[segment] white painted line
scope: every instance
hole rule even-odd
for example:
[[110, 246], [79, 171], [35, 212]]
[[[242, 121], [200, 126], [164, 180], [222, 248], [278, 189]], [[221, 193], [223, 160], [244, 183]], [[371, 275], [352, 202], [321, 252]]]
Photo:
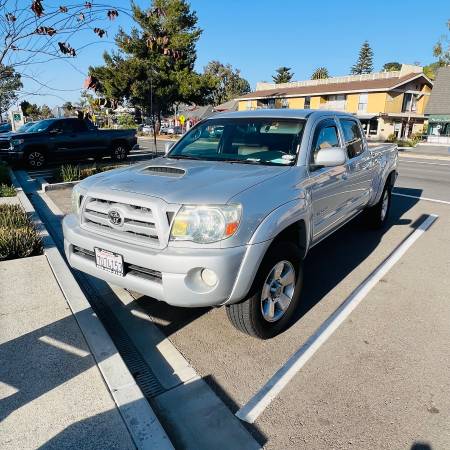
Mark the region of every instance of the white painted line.
[[83, 357], [88, 356], [90, 353], [86, 351], [48, 336], [43, 336], [39, 338], [39, 342], [40, 341], [59, 349], [72, 354], [76, 356]]
[[428, 165], [446, 166], [450, 166], [450, 164], [446, 163], [437, 163], [421, 161], [415, 161], [403, 159], [400, 161], [403, 163], [423, 164]]
[[428, 216], [416, 230], [392, 252], [390, 256], [367, 277], [338, 308], [335, 312], [328, 317], [302, 347], [293, 354], [288, 360], [248, 402], [235, 414], [238, 418], [249, 423], [253, 423], [272, 401], [314, 354], [328, 339], [362, 301], [371, 290], [401, 258], [405, 253], [423, 234], [439, 216], [433, 214]]
[[446, 201], [437, 199], [427, 198], [428, 197], [415, 196], [411, 195], [392, 192], [392, 195], [404, 197], [417, 199], [426, 201], [444, 204], [449, 204], [450, 206], [450, 201]]

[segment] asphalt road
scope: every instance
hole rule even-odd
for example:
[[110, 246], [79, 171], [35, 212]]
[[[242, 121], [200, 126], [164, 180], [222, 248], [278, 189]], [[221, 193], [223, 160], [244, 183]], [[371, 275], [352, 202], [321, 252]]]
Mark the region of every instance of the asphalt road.
[[399, 171], [399, 177], [396, 184], [396, 192], [403, 193], [442, 200], [450, 202], [450, 161], [427, 159], [409, 158], [405, 155], [400, 158]]
[[[396, 192], [412, 197], [394, 196], [388, 229], [381, 232], [367, 231], [359, 220], [355, 220], [313, 249], [305, 261], [305, 280], [301, 308], [295, 321], [285, 333], [269, 341], [260, 341], [239, 333], [228, 323], [224, 309], [184, 309], [171, 307], [148, 297], [135, 295], [139, 307], [162, 331], [233, 412], [242, 407], [360, 284], [412, 233], [427, 214], [438, 214], [439, 218], [376, 285], [359, 306], [294, 377], [252, 425], [246, 425], [258, 441], [268, 449], [349, 449], [450, 449], [450, 355], [447, 348], [450, 338], [450, 310], [448, 302], [450, 287], [450, 205], [420, 200], [414, 196], [450, 201], [450, 162], [401, 156]], [[70, 190], [48, 193], [62, 209], [68, 210]]]

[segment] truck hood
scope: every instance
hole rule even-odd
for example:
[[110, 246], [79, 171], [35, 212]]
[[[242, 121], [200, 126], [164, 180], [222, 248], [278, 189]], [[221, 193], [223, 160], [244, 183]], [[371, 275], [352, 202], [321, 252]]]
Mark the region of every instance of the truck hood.
[[86, 179], [81, 183], [80, 187], [98, 193], [111, 194], [111, 191], [121, 191], [161, 198], [168, 203], [183, 204], [225, 204], [233, 197], [239, 193], [269, 179], [280, 175], [290, 169], [290, 167], [257, 165], [234, 163], [157, 158], [150, 162], [138, 164], [126, 169], [120, 169], [95, 175]]

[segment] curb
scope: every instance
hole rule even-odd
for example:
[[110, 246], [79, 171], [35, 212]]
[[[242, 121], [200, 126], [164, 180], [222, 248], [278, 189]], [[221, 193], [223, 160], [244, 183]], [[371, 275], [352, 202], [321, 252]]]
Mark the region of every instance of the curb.
[[69, 182], [49, 183], [47, 182], [45, 178], [41, 177], [36, 177], [36, 181], [41, 185], [41, 191], [44, 192], [58, 190], [64, 189], [70, 187], [72, 187], [79, 183], [82, 180], [73, 181]]
[[88, 345], [100, 371], [107, 387], [137, 448], [147, 450], [174, 450], [171, 442], [155, 414], [128, 369], [114, 344], [100, 321], [92, 311], [90, 304], [67, 266], [57, 247], [14, 174], [11, 170], [11, 181], [16, 188], [19, 199], [26, 212], [30, 213], [37, 228], [43, 238], [44, 252], [56, 279]]

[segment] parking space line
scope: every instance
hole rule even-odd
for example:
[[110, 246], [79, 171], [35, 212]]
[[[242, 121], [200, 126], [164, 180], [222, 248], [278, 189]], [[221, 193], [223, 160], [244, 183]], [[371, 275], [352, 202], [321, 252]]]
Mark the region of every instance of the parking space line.
[[388, 258], [375, 269], [320, 326], [308, 339], [267, 382], [236, 414], [238, 418], [249, 423], [253, 423], [271, 402], [275, 398], [322, 345], [346, 319], [351, 313], [362, 301], [372, 289], [400, 259], [406, 252], [430, 227], [439, 216], [431, 214], [420, 224], [416, 230], [393, 251]]
[[440, 163], [421, 161], [415, 161], [405, 159], [401, 160], [402, 163], [406, 163], [421, 164], [429, 165], [446, 166], [450, 166], [450, 164], [448, 163]]
[[446, 201], [437, 199], [428, 198], [426, 197], [416, 196], [405, 194], [400, 193], [392, 192], [392, 195], [404, 197], [417, 199], [432, 202], [446, 204], [450, 205], [450, 201]]

